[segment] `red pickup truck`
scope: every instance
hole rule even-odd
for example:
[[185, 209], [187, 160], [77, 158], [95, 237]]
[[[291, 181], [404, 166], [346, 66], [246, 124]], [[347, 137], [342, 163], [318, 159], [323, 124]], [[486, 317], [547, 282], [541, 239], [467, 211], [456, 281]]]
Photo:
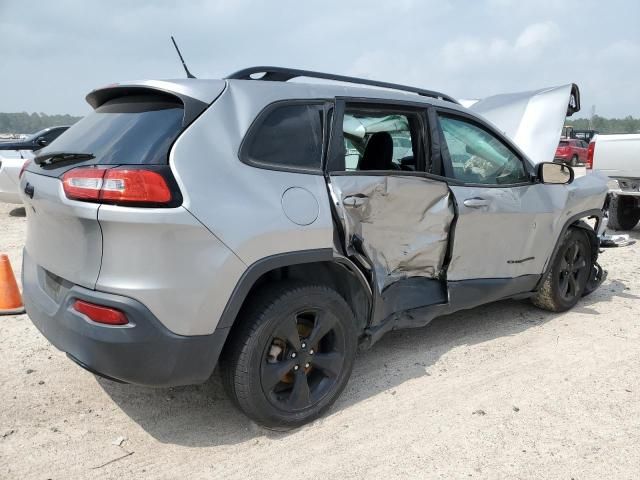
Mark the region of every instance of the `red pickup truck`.
[[585, 163], [587, 158], [587, 152], [588, 144], [584, 140], [576, 139], [561, 139], [558, 146], [553, 161], [566, 163], [575, 166], [579, 163]]

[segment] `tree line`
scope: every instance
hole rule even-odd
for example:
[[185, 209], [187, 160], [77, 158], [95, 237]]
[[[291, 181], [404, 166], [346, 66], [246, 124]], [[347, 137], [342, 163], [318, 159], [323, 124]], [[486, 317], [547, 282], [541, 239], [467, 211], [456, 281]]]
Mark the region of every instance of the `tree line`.
[[[606, 118], [595, 115], [593, 118], [593, 129], [603, 134], [615, 134], [636, 133], [640, 133], [640, 118], [635, 118], [631, 116], [628, 116], [624, 118]], [[570, 125], [579, 130], [590, 129], [589, 119], [579, 118], [575, 118], [568, 117], [565, 122], [565, 125]]]
[[10, 133], [25, 134], [34, 133], [48, 127], [70, 125], [81, 119], [83, 117], [73, 116], [68, 114], [56, 115], [48, 115], [44, 113], [29, 113], [25, 112], [13, 113], [4, 113], [0, 112], [0, 133]]

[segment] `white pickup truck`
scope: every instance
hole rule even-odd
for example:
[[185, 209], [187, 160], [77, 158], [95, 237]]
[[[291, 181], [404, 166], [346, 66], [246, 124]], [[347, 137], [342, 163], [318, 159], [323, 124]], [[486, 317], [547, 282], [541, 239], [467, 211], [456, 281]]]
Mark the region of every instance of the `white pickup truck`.
[[589, 145], [586, 167], [588, 171], [599, 171], [610, 177], [609, 188], [611, 195], [609, 207], [609, 227], [616, 230], [631, 230], [637, 225], [640, 218], [640, 134], [600, 135], [595, 136]]

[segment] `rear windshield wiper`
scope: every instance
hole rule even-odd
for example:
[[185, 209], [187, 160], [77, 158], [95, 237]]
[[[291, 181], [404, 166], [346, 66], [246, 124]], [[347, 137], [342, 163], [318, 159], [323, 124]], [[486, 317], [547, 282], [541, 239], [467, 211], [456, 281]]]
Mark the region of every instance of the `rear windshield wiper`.
[[50, 153], [43, 154], [34, 158], [35, 163], [42, 166], [46, 166], [51, 165], [55, 163], [71, 161], [78, 161], [89, 160], [96, 157], [91, 153], [79, 152], [52, 152]]

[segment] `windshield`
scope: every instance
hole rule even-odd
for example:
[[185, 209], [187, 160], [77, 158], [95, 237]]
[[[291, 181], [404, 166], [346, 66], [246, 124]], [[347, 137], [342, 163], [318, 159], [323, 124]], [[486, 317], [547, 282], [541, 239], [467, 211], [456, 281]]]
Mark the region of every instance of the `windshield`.
[[71, 127], [57, 139], [53, 145], [40, 151], [41, 155], [59, 152], [79, 152], [92, 154], [98, 164], [167, 164], [169, 148], [181, 130], [184, 110], [180, 101], [152, 95], [141, 95], [116, 98], [105, 103]]

